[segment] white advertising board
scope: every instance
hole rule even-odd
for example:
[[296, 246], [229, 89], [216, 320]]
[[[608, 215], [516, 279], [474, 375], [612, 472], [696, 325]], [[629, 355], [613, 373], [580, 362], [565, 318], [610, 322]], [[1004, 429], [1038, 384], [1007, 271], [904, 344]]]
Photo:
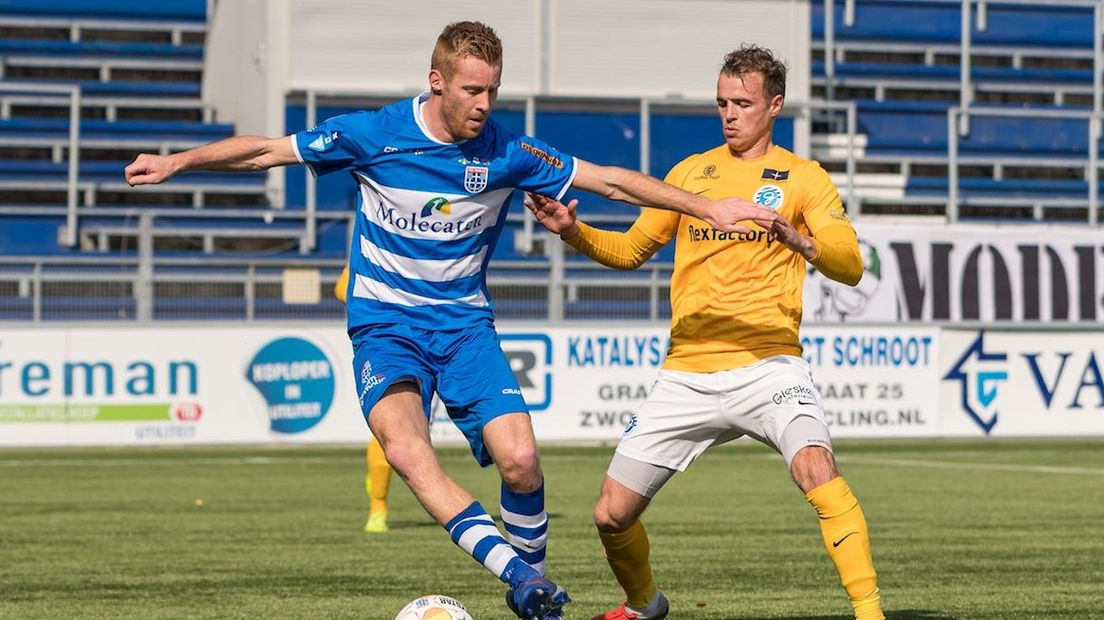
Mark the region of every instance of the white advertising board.
[[941, 342], [941, 397], [944, 416], [941, 434], [948, 436], [1066, 436], [1104, 435], [1104, 331], [1035, 333], [1007, 331], [947, 331], [943, 332]]
[[340, 328], [258, 328], [236, 326], [188, 328], [145, 327], [0, 330], [0, 445], [114, 445], [303, 442], [368, 440], [368, 431], [358, 413], [351, 373], [351, 353], [347, 338]]
[[804, 323], [902, 323], [918, 325], [937, 323], [948, 326], [965, 321], [1007, 326], [1027, 324], [1100, 326], [1104, 321], [1104, 243], [1099, 232], [1084, 226], [1032, 225], [981, 225], [932, 223], [887, 224], [859, 221], [856, 225], [866, 270], [856, 288], [831, 281], [814, 270], [804, 282]]
[[[356, 399], [349, 342], [341, 327], [294, 326], [25, 328], [0, 330], [0, 446], [362, 442], [369, 436]], [[1104, 435], [1104, 331], [1055, 332], [977, 331], [898, 326], [816, 326], [803, 329], [804, 356], [811, 366], [834, 437], [882, 437]], [[616, 441], [653, 384], [668, 346], [666, 326], [568, 326], [501, 326], [502, 347], [531, 410], [537, 438], [542, 441]], [[464, 442], [437, 404], [433, 434], [437, 442]]]
[[801, 330], [804, 356], [811, 366], [833, 437], [917, 437], [938, 435], [940, 413], [936, 389], [939, 373], [939, 331], [933, 328], [901, 327], [811, 327]]

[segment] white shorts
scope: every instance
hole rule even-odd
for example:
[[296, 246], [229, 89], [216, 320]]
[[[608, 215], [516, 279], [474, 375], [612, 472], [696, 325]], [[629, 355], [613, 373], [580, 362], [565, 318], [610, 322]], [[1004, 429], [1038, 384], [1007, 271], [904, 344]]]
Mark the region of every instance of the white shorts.
[[[747, 367], [711, 373], [698, 373], [662, 370], [650, 394], [630, 421], [616, 451], [626, 457], [663, 467], [683, 471], [708, 448], [747, 435], [771, 447], [782, 454], [788, 467], [797, 451], [808, 446], [818, 446], [831, 450], [832, 446], [819, 395], [812, 380], [811, 370], [803, 358], [789, 356], [774, 356]], [[813, 424], [803, 424], [801, 433], [784, 433], [791, 422], [806, 415]]]

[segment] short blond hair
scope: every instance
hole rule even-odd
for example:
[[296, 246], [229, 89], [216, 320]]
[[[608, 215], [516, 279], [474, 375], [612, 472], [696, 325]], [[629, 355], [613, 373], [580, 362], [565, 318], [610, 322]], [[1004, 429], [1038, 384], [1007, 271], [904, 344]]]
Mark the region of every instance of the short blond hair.
[[449, 75], [458, 61], [466, 57], [473, 57], [492, 65], [500, 65], [502, 58], [502, 42], [492, 28], [480, 22], [463, 21], [448, 24], [438, 37], [431, 59], [431, 68], [440, 72], [444, 75]]
[[763, 76], [764, 92], [768, 101], [773, 99], [777, 95], [785, 96], [787, 66], [768, 49], [751, 44], [743, 44], [740, 48], [731, 52], [725, 56], [721, 70], [722, 75], [740, 78], [749, 73], [758, 72]]

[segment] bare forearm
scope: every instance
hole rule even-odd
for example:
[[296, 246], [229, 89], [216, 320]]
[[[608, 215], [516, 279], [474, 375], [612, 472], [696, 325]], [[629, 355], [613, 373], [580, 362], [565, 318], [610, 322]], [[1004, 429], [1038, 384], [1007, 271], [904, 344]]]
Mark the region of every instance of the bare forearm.
[[675, 211], [696, 216], [710, 205], [711, 201], [703, 196], [692, 194], [674, 186], [637, 172], [621, 168], [608, 168], [608, 181], [606, 198], [643, 206]]
[[262, 136], [236, 136], [172, 155], [171, 159], [176, 171], [201, 170], [233, 172], [259, 171], [290, 162], [283, 162], [272, 156], [270, 139]]

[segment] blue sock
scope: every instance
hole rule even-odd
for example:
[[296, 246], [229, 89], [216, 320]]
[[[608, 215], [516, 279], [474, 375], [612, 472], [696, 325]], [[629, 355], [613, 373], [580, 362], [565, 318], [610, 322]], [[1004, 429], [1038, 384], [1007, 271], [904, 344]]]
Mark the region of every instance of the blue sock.
[[527, 578], [534, 571], [520, 559], [512, 548], [502, 537], [493, 520], [478, 502], [473, 502], [469, 507], [448, 521], [445, 526], [453, 542], [504, 582], [513, 585]]
[[548, 522], [544, 498], [544, 487], [543, 482], [539, 488], [529, 493], [519, 493], [512, 491], [503, 483], [501, 487], [501, 514], [510, 544], [519, 557], [542, 575], [545, 573], [545, 564]]

